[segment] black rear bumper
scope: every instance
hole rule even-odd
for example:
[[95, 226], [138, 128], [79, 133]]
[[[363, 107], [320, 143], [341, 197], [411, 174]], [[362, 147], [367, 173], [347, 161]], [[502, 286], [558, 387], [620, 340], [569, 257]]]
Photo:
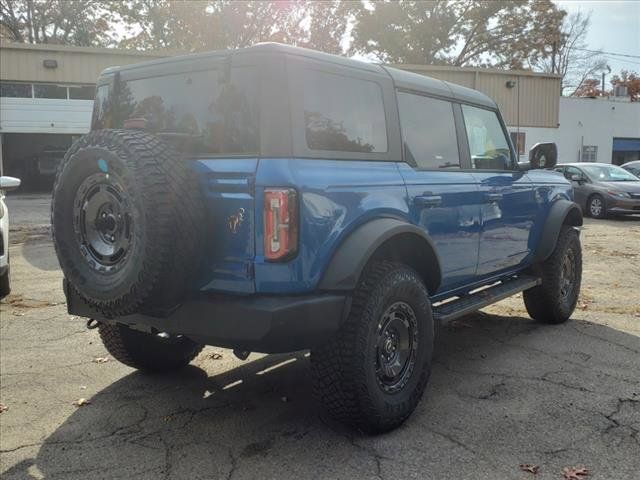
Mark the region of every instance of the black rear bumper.
[[184, 335], [204, 344], [264, 353], [279, 353], [312, 348], [326, 341], [337, 331], [350, 303], [348, 295], [318, 293], [318, 294], [298, 296], [253, 296], [243, 297], [227, 295], [209, 295], [189, 300], [171, 312], [159, 316], [138, 314], [111, 318], [102, 314], [82, 299], [64, 280], [64, 289], [67, 299], [68, 312], [73, 315], [94, 319], [101, 322], [125, 324], [140, 330]]

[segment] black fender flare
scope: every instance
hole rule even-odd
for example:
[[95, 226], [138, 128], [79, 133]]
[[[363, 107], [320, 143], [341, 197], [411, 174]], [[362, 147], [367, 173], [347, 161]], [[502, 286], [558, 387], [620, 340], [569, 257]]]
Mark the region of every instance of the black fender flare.
[[378, 249], [394, 237], [405, 236], [411, 236], [412, 240], [419, 241], [424, 249], [424, 255], [420, 255], [415, 259], [421, 264], [411, 266], [416, 269], [423, 279], [428, 290], [431, 294], [435, 293], [441, 282], [441, 264], [434, 243], [425, 231], [414, 225], [394, 218], [379, 218], [363, 224], [342, 241], [333, 255], [319, 283], [319, 288], [323, 290], [336, 291], [347, 291], [356, 288], [358, 281], [365, 266]]
[[581, 208], [575, 202], [563, 199], [555, 202], [552, 206], [546, 219], [538, 245], [535, 251], [534, 260], [535, 263], [544, 261], [552, 254], [558, 239], [560, 231], [563, 225], [579, 226], [583, 226], [583, 216]]

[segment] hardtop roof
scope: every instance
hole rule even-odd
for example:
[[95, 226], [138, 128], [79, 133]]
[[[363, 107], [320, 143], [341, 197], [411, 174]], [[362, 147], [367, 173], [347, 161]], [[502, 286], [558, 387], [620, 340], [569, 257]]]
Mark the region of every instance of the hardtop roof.
[[201, 60], [212, 60], [255, 53], [281, 54], [308, 58], [313, 60], [330, 63], [389, 76], [397, 87], [476, 104], [496, 109], [496, 103], [488, 96], [478, 91], [448, 82], [423, 75], [398, 69], [308, 49], [271, 42], [267, 42], [236, 50], [222, 50], [189, 54], [159, 59], [118, 67], [111, 67], [102, 72], [102, 76], [154, 66], [158, 67], [164, 64], [171, 65], [180, 62], [191, 62]]

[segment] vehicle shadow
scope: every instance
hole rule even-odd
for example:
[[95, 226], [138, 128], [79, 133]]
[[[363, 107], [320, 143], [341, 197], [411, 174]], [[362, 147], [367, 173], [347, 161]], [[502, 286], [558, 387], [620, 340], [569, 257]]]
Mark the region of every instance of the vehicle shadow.
[[[517, 465], [523, 462], [574, 462], [589, 454], [592, 468], [604, 469], [615, 466], [616, 478], [626, 478], [623, 473], [639, 466], [632, 422], [640, 412], [640, 403], [621, 403], [631, 384], [638, 388], [640, 337], [578, 319], [557, 327], [542, 325], [525, 318], [498, 316], [478, 313], [441, 329], [430, 386], [413, 416], [398, 431], [370, 438], [328, 420], [312, 402], [308, 354], [270, 355], [210, 377], [205, 371], [193, 365], [178, 373], [162, 376], [130, 373], [90, 398], [90, 404], [77, 410], [44, 441], [35, 457], [18, 463], [4, 473], [3, 479], [170, 478], [364, 478], [393, 474], [400, 478], [428, 473], [434, 478], [520, 478]], [[593, 453], [608, 460], [599, 467]]]

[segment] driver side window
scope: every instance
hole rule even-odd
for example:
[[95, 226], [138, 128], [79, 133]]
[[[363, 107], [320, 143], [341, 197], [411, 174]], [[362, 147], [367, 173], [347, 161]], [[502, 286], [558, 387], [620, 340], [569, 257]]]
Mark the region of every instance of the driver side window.
[[467, 105], [462, 105], [465, 126], [471, 156], [472, 168], [486, 170], [511, 170], [513, 165], [509, 144], [498, 118], [496, 112]]

